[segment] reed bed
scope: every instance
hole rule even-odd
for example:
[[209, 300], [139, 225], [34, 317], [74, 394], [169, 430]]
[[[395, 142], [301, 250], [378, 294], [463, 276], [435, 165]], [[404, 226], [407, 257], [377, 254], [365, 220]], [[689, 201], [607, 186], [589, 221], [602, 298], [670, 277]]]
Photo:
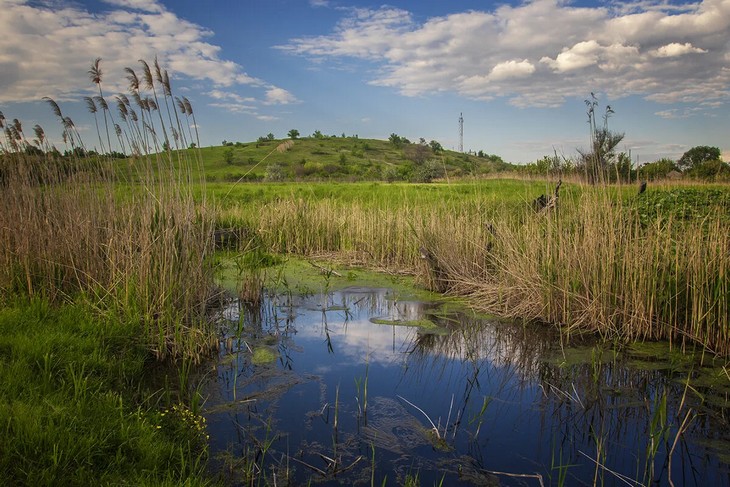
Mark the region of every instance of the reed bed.
[[45, 183], [40, 185], [23, 170], [27, 157], [11, 158], [0, 202], [0, 290], [4, 296], [19, 294], [44, 297], [53, 301], [71, 301], [81, 295], [100, 311], [114, 312], [127, 319], [146, 323], [152, 349], [158, 358], [192, 355], [199, 356], [212, 338], [203, 326], [205, 306], [209, 299], [211, 275], [204, 261], [210, 251], [212, 227], [205, 208], [198, 205], [175, 183], [159, 183], [120, 192], [115, 183], [103, 175], [79, 173], [64, 180], [53, 165], [46, 166]]
[[[197, 360], [217, 343], [211, 329], [206, 323], [205, 312], [212, 294], [212, 274], [208, 257], [213, 249], [213, 217], [204, 198], [193, 199], [192, 183], [200, 194], [202, 182], [192, 179], [198, 164], [194, 151], [172, 151], [173, 136], [175, 146], [181, 146], [187, 140], [177, 112], [174, 122], [168, 105], [169, 125], [165, 131], [161, 111], [144, 92], [134, 72], [128, 68], [131, 92], [140, 105], [140, 117], [136, 116], [126, 95], [118, 97], [119, 113], [126, 122], [125, 129], [113, 123], [120, 147], [130, 148], [133, 156], [123, 160], [109, 150], [114, 140], [99, 133], [99, 145], [104, 154], [86, 148], [71, 122], [52, 99], [48, 102], [63, 124], [63, 140], [69, 145], [64, 155], [50, 145], [39, 127], [33, 144], [22, 135], [22, 125], [16, 120], [6, 126], [5, 139], [0, 142], [0, 298], [8, 299], [16, 295], [39, 297], [55, 302], [85, 300], [102, 313], [114, 313], [123, 319], [143, 323], [147, 342], [158, 359], [186, 357]], [[155, 61], [156, 78], [146, 62], [141, 62], [149, 91], [162, 87], [166, 104], [173, 97], [168, 76]], [[88, 105], [103, 107], [103, 117], [113, 119], [102, 94], [100, 65], [97, 59], [89, 72], [100, 93]], [[186, 117], [193, 113], [188, 100], [179, 103]], [[151, 114], [160, 113], [157, 127]], [[188, 126], [188, 137], [194, 137]], [[166, 151], [155, 150], [162, 145]]]
[[[467, 203], [443, 201], [420, 204], [415, 200], [387, 206], [323, 199], [284, 198], [263, 205], [253, 213], [243, 208], [228, 208], [226, 218], [241, 222], [255, 231], [275, 251], [312, 255], [333, 254], [346, 261], [418, 273], [425, 282], [455, 295], [468, 296], [476, 307], [502, 315], [557, 323], [568, 334], [588, 332], [619, 340], [666, 339], [683, 346], [698, 342], [717, 354], [730, 355], [730, 227], [726, 207], [708, 211], [704, 218], [683, 219], [667, 214], [647, 220], [639, 211], [636, 196], [627, 196], [622, 189], [585, 187], [560, 199], [558, 207], [546, 212], [534, 212], [528, 204], [501, 205], [475, 197]], [[424, 249], [431, 260], [421, 258]]]

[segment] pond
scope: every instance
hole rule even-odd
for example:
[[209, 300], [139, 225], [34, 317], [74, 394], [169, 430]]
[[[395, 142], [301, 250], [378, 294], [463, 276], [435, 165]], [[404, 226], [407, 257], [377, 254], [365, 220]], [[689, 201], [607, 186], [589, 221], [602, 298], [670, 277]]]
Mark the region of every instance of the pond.
[[222, 333], [219, 357], [203, 388], [214, 469], [233, 485], [671, 485], [730, 485], [727, 396], [730, 392], [730, 370], [706, 358], [671, 351], [664, 343], [620, 347], [602, 343], [564, 344], [558, 332], [544, 324], [507, 322], [477, 314], [450, 301], [419, 302], [390, 289], [353, 287], [333, 292], [302, 296], [290, 293], [266, 295], [255, 307], [232, 300], [221, 313]]

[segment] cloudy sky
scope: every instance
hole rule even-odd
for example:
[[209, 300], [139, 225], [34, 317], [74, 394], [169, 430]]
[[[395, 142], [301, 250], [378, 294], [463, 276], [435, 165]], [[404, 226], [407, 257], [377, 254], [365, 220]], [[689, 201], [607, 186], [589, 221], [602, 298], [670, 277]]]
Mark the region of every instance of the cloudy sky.
[[464, 113], [464, 148], [497, 154], [511, 162], [529, 162], [555, 151], [568, 156], [587, 146], [588, 132], [585, 99], [596, 93], [602, 111], [608, 103], [615, 112], [608, 121], [611, 129], [627, 133], [624, 146], [638, 163], [679, 155], [694, 145], [719, 146], [730, 161], [730, 0], [706, 0], [690, 4], [679, 0], [618, 2], [536, 0], [523, 2], [395, 0], [387, 4], [365, 0], [258, 0], [234, 1], [165, 0], [44, 1], [0, 0], [0, 109], [7, 119], [19, 118], [27, 128], [39, 122], [51, 135], [60, 133], [43, 96], [53, 97], [93, 142], [93, 120], [81, 98], [96, 91], [87, 74], [93, 58], [102, 57], [102, 87], [108, 98], [127, 89], [124, 67], [140, 72], [139, 58], [153, 63], [155, 55], [171, 75], [174, 93], [191, 99], [205, 146], [225, 140], [249, 141], [270, 132], [281, 138], [294, 127], [304, 136], [316, 131], [384, 139], [394, 132], [412, 139], [439, 140], [447, 148], [458, 148], [458, 117]]

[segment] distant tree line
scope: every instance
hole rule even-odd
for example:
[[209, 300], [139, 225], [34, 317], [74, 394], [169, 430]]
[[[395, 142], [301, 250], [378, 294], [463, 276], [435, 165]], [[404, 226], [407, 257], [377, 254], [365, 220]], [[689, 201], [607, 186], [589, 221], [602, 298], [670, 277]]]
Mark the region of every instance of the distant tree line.
[[[730, 181], [730, 164], [722, 160], [720, 148], [705, 146], [697, 146], [688, 150], [678, 159], [663, 158], [638, 166], [634, 166], [627, 152], [620, 152], [611, 157], [602, 169], [605, 173], [603, 178], [609, 182], [638, 180], [653, 180], [685, 177], [710, 181]], [[571, 174], [579, 176], [586, 176], [590, 182], [593, 168], [591, 166], [592, 160], [587, 158], [582, 154], [576, 158], [567, 158], [556, 155], [546, 156], [532, 163], [518, 167], [520, 172], [535, 175], [562, 175]]]
[[560, 156], [556, 153], [551, 156], [546, 156], [530, 164], [519, 166], [519, 171], [527, 174], [542, 175], [550, 174], [557, 175], [573, 174], [583, 178], [593, 184], [607, 182], [660, 179], [674, 177], [687, 177], [708, 180], [730, 180], [730, 165], [722, 160], [720, 148], [705, 146], [696, 146], [685, 152], [677, 161], [665, 158], [635, 167], [629, 152], [617, 150], [625, 135], [609, 129], [609, 118], [615, 113], [610, 104], [606, 106], [602, 116], [598, 116], [598, 100], [592, 92], [591, 98], [585, 101], [587, 111], [590, 134], [590, 146], [588, 150], [578, 149], [578, 156], [570, 157]]

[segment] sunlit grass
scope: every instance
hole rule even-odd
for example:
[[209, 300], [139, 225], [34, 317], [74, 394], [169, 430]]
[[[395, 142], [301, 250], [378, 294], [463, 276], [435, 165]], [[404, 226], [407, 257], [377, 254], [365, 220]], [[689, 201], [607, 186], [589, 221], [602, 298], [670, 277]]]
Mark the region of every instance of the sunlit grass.
[[[95, 317], [83, 306], [67, 306], [59, 310], [40, 298], [29, 301], [18, 301], [0, 310], [0, 450], [0, 470], [5, 485], [183, 485], [207, 485], [211, 481], [204, 479], [207, 451], [205, 432], [179, 420], [162, 423], [160, 415], [166, 405], [164, 396], [144, 389], [141, 381], [149, 353], [137, 337], [142, 329], [140, 324]], [[140, 395], [149, 397], [139, 403]]]

